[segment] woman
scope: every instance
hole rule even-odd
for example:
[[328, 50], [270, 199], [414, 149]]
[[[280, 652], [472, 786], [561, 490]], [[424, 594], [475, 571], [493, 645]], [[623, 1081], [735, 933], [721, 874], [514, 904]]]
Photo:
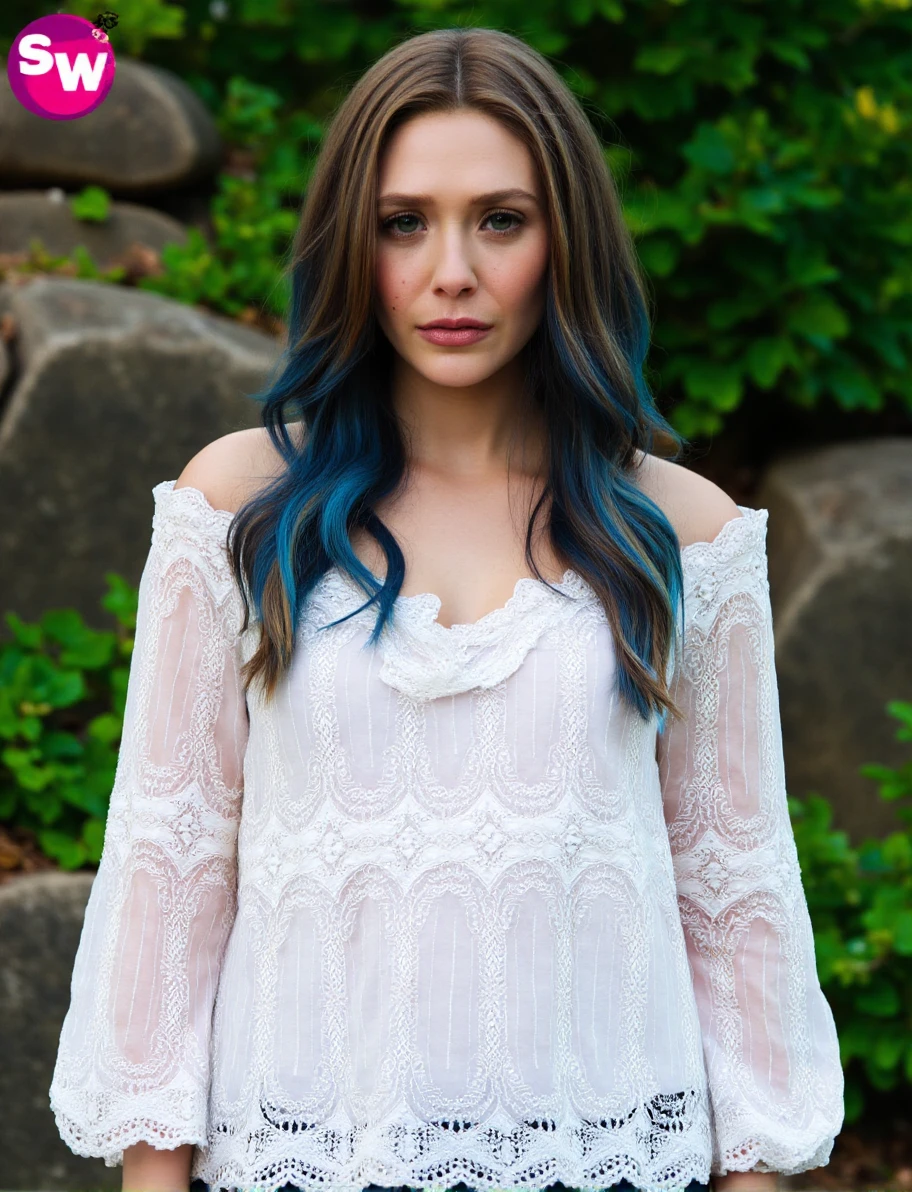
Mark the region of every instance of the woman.
[[655, 408], [642, 376], [648, 338], [642, 283], [601, 147], [576, 101], [546, 61], [518, 39], [488, 29], [425, 33], [393, 49], [355, 86], [328, 131], [295, 240], [289, 347], [264, 400], [264, 428], [211, 442], [174, 481], [157, 484], [153, 544], [144, 574], [123, 739], [102, 859], [87, 911], [50, 1099], [71, 1149], [124, 1165], [124, 1189], [325, 1187], [669, 1188], [762, 1190], [826, 1161], [842, 1120], [842, 1077], [833, 1017], [820, 989], [785, 795], [765, 557], [766, 511], [737, 506], [716, 486], [652, 451], [656, 435], [681, 443]]

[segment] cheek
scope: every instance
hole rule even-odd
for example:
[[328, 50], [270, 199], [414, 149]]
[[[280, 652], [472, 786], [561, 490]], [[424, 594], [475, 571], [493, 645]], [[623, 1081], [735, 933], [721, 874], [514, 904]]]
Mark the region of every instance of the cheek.
[[518, 257], [507, 265], [499, 269], [493, 282], [499, 299], [505, 309], [520, 311], [525, 307], [535, 305], [539, 302], [547, 268], [547, 253], [539, 250]]
[[376, 260], [375, 282], [377, 298], [383, 310], [393, 317], [401, 313], [407, 308], [413, 283], [409, 267], [401, 259], [395, 261], [379, 252]]

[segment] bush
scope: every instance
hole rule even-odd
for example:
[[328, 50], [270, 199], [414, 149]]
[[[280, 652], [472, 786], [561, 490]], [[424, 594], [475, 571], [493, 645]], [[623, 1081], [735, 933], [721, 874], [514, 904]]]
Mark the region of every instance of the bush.
[[[912, 410], [912, 205], [909, 200], [912, 171], [912, 5], [906, 0], [803, 0], [777, 5], [711, 0], [577, 0], [518, 7], [509, 0], [488, 0], [472, 10], [471, 23], [513, 31], [550, 57], [590, 112], [621, 185], [624, 208], [654, 290], [656, 314], [652, 385], [677, 428], [690, 438], [717, 434], [742, 403], [779, 401], [808, 410], [831, 404], [844, 411]], [[110, 35], [116, 51], [136, 54], [179, 73], [214, 111], [237, 164], [221, 174], [213, 201], [214, 244], [199, 237], [167, 254], [164, 277], [148, 284], [183, 301], [204, 302], [231, 315], [252, 306], [280, 316], [287, 296], [280, 270], [321, 130], [346, 86], [390, 45], [424, 29], [460, 23], [459, 9], [443, 0], [405, 0], [362, 7], [351, 3], [224, 0], [181, 6], [162, 0], [132, 0], [118, 8], [120, 22]], [[24, 22], [38, 14], [22, 0], [12, 0], [0, 17], [0, 43], [7, 48]], [[67, 10], [94, 17], [94, 0], [74, 0]]]
[[[818, 974], [836, 1021], [846, 1082], [846, 1123], [855, 1121], [863, 1114], [865, 1086], [885, 1091], [912, 1082], [912, 861], [912, 806], [897, 807], [897, 818], [906, 826], [879, 841], [868, 837], [858, 849], [851, 848], [844, 832], [831, 830], [832, 808], [825, 799], [813, 792], [804, 801], [790, 797], [789, 805], [815, 939]], [[879, 782], [879, 797], [893, 802], [912, 798], [912, 759], [898, 770], [874, 764], [860, 767], [860, 773]], [[912, 741], [912, 702], [893, 701], [886, 710], [901, 722], [897, 740]]]
[[119, 622], [116, 631], [94, 631], [74, 609], [50, 610], [36, 623], [27, 623], [11, 611], [4, 617], [14, 637], [0, 647], [0, 822], [33, 832], [42, 851], [67, 871], [100, 861], [110, 793], [114, 782], [135, 628], [138, 591], [113, 572], [107, 575], [109, 589], [101, 603]]

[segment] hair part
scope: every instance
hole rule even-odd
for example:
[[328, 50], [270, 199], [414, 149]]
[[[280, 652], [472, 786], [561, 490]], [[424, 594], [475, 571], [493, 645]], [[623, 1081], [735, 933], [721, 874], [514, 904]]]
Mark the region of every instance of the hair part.
[[[524, 551], [531, 571], [542, 580], [532, 549], [536, 523], [547, 505], [552, 548], [595, 590], [614, 635], [619, 691], [645, 718], [683, 715], [669, 695], [667, 670], [677, 637], [676, 610], [684, 598], [679, 540], [664, 513], [635, 483], [636, 452], [652, 453], [659, 438], [667, 458], [679, 459], [686, 442], [658, 411], [643, 374], [650, 336], [646, 285], [602, 146], [579, 101], [544, 57], [517, 37], [494, 29], [470, 27], [427, 31], [393, 47], [362, 76], [340, 105], [326, 133], [307, 190], [290, 257], [291, 289], [287, 345], [266, 388], [251, 396], [262, 403], [262, 421], [286, 465], [282, 474], [242, 506], [231, 523], [229, 547], [249, 626], [251, 600], [261, 627], [260, 643], [242, 671], [246, 687], [257, 682], [268, 699], [291, 664], [297, 627], [310, 593], [326, 571], [335, 566], [361, 586], [378, 615], [368, 643], [374, 645], [391, 617], [406, 573], [403, 552], [374, 507], [398, 488], [407, 472], [407, 448], [389, 396], [393, 351], [373, 312], [379, 166], [394, 129], [419, 114], [469, 109], [491, 116], [528, 147], [540, 179], [550, 231], [550, 256], [544, 317], [524, 350], [527, 400], [537, 405], [546, 425], [548, 473], [544, 491], [529, 515]], [[386, 574], [382, 583], [356, 558], [349, 536], [356, 527], [371, 533], [386, 558]], [[286, 424], [297, 421], [304, 433], [294, 442]]]

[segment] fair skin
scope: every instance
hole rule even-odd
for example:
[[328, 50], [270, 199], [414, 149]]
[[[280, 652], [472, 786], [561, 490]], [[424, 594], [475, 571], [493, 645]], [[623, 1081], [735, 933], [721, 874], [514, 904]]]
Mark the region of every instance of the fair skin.
[[[380, 165], [378, 224], [393, 220], [378, 230], [375, 309], [379, 324], [396, 351], [391, 399], [408, 437], [409, 486], [384, 501], [377, 511], [401, 545], [407, 563], [403, 595], [432, 591], [441, 597], [440, 624], [471, 623], [508, 600], [518, 579], [531, 574], [523, 553], [527, 512], [545, 481], [544, 429], [521, 412], [519, 355], [543, 316], [550, 239], [542, 190], [529, 150], [494, 120], [474, 111], [418, 115], [397, 130]], [[264, 428], [231, 433], [209, 444], [188, 463], [177, 483], [199, 488], [213, 507], [234, 511], [282, 466]], [[716, 485], [683, 467], [646, 455], [635, 480], [666, 514], [683, 544], [714, 539], [723, 525], [739, 514], [735, 503]], [[142, 1142], [125, 1150], [123, 1192], [188, 1192], [192, 1146], [161, 1152]], [[427, 341], [416, 328], [434, 319], [467, 315], [492, 325], [484, 339], [464, 347], [443, 346]], [[746, 1172], [712, 1179], [715, 1192], [770, 1192], [779, 1186], [776, 1174]], [[541, 533], [533, 548], [541, 573], [548, 581], [561, 578], [564, 568]], [[376, 543], [364, 534], [352, 540], [357, 555], [376, 575], [383, 575], [385, 560]], [[504, 190], [525, 191], [526, 195], [472, 201]], [[510, 437], [517, 442], [508, 471]]]

